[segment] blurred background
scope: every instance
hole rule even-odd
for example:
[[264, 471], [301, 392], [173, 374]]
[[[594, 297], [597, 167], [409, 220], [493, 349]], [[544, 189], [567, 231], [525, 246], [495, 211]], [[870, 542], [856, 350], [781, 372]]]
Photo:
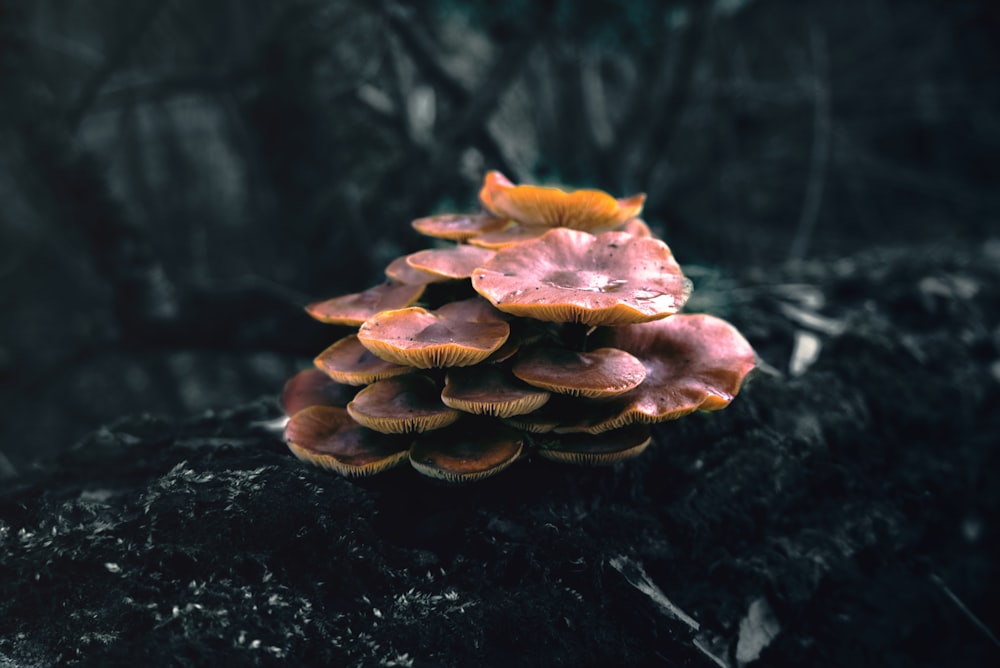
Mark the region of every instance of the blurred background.
[[432, 213], [476, 210], [478, 185], [487, 169], [499, 169], [515, 181], [603, 188], [618, 196], [648, 192], [645, 217], [686, 267], [733, 278], [786, 263], [837, 257], [875, 246], [971, 244], [987, 241], [1000, 225], [1000, 2], [920, 0], [452, 1], [270, 0], [0, 0], [0, 475], [61, 450], [117, 415], [139, 412], [184, 416], [272, 394], [337, 335], [303, 315], [304, 303], [377, 284], [388, 260], [426, 245], [407, 225], [411, 219]]

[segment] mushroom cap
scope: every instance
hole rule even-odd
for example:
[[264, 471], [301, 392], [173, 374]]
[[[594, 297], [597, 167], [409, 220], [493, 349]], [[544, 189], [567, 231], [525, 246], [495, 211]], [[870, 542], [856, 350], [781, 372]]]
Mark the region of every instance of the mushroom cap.
[[356, 423], [342, 407], [313, 406], [298, 412], [291, 417], [285, 428], [285, 440], [292, 453], [301, 460], [339, 473], [346, 476], [361, 477], [373, 475], [406, 461], [412, 438], [386, 435], [366, 429]]
[[646, 369], [646, 378], [638, 387], [608, 401], [591, 403], [586, 412], [589, 418], [577, 425], [557, 427], [556, 432], [577, 432], [599, 433], [637, 423], [653, 423], [675, 419], [699, 410], [718, 410], [728, 405], [738, 393], [745, 377], [754, 368], [756, 361], [754, 350], [742, 335], [726, 321], [706, 314], [681, 314], [659, 321], [605, 330], [594, 336], [601, 342], [630, 352], [642, 361]]
[[650, 238], [655, 238], [654, 235], [648, 225], [641, 218], [632, 218], [619, 227], [616, 231], [622, 231], [637, 237]]
[[349, 335], [333, 344], [314, 359], [315, 366], [336, 382], [354, 386], [365, 385], [388, 378], [413, 372], [415, 368], [388, 362], [376, 356], [363, 346], [356, 335]]
[[683, 275], [669, 248], [660, 240], [632, 236], [623, 232], [606, 232], [595, 236], [581, 231], [557, 228], [537, 239], [499, 250], [494, 257], [475, 270], [472, 276], [472, 287], [500, 310], [518, 316], [557, 322], [577, 322], [590, 325], [619, 325], [657, 320], [676, 313], [683, 305], [690, 293], [690, 283]]
[[358, 336], [363, 345], [380, 358], [398, 364], [423, 368], [467, 366], [476, 364], [484, 360], [501, 347], [509, 337], [510, 329], [507, 323], [498, 319], [477, 320], [479, 311], [485, 312], [487, 306], [464, 306], [462, 302], [454, 302], [434, 312], [418, 307], [413, 307], [380, 313], [369, 319], [361, 326]]
[[515, 224], [505, 229], [480, 235], [472, 238], [468, 242], [469, 244], [487, 249], [497, 250], [536, 239], [541, 236], [550, 229], [546, 227], [530, 226]]
[[407, 262], [408, 256], [401, 256], [393, 260], [384, 270], [385, 275], [390, 279], [398, 283], [408, 285], [426, 285], [432, 283], [442, 282], [450, 279], [443, 276], [418, 269], [413, 267]]
[[651, 441], [651, 435], [648, 425], [634, 424], [623, 428], [595, 435], [579, 433], [560, 436], [557, 440], [537, 449], [538, 454], [546, 459], [583, 465], [607, 465], [637, 456], [647, 448]]
[[526, 385], [497, 367], [481, 367], [451, 368], [446, 377], [445, 386], [441, 394], [441, 400], [448, 406], [467, 413], [486, 415], [503, 418], [535, 411], [547, 402], [550, 396], [549, 392]]
[[379, 381], [361, 390], [347, 406], [347, 411], [356, 422], [370, 429], [386, 434], [417, 433], [443, 428], [458, 419], [460, 412], [442, 404], [439, 390], [429, 378], [419, 375], [406, 375]]
[[389, 282], [369, 289], [362, 292], [345, 295], [308, 305], [305, 310], [315, 319], [325, 323], [352, 326], [358, 326], [374, 315], [382, 311], [407, 307], [416, 302], [422, 295], [425, 289], [425, 285], [404, 285]]
[[603, 398], [618, 395], [637, 387], [645, 378], [646, 370], [641, 361], [629, 353], [615, 348], [601, 348], [587, 352], [577, 352], [560, 348], [540, 347], [519, 353], [512, 367], [513, 374], [528, 384], [558, 393], [589, 398]]
[[448, 248], [423, 250], [406, 256], [406, 262], [412, 268], [447, 279], [464, 279], [470, 277], [474, 269], [493, 257], [496, 251], [464, 244]]
[[508, 219], [500, 218], [487, 214], [443, 214], [420, 218], [412, 221], [411, 225], [418, 232], [429, 237], [454, 241], [464, 241], [481, 234], [498, 231], [511, 223]]
[[567, 192], [557, 188], [526, 185], [516, 186], [498, 171], [490, 171], [486, 176], [480, 194], [480, 199], [484, 207], [497, 216], [512, 219], [526, 226], [563, 227], [589, 231], [599, 231], [613, 228], [636, 216], [641, 212], [645, 199], [645, 194], [639, 194], [623, 199], [616, 199], [601, 190], [579, 190]]
[[324, 373], [314, 368], [300, 371], [286, 382], [280, 398], [280, 404], [286, 415], [290, 416], [306, 408], [313, 406], [332, 406], [345, 407], [353, 397], [356, 392], [355, 388], [337, 382]]
[[410, 463], [420, 474], [454, 483], [478, 480], [492, 475], [507, 467], [518, 459], [523, 449], [524, 436], [516, 431], [489, 421], [480, 421], [474, 418], [467, 418], [444, 430], [419, 437], [410, 449]]

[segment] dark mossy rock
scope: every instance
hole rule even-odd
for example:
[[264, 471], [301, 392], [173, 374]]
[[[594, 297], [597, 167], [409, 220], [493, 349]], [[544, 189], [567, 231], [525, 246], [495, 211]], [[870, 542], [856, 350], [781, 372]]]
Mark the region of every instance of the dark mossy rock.
[[1000, 656], [993, 634], [1000, 628], [998, 568], [1000, 388], [1000, 252], [986, 249], [889, 251], [772, 271], [731, 291], [703, 279], [694, 302], [727, 316], [744, 331], [766, 362], [729, 409], [660, 425], [653, 445], [639, 459], [607, 468], [578, 468], [536, 460], [522, 462], [490, 480], [463, 487], [443, 487], [405, 468], [359, 483], [296, 461], [266, 424], [277, 412], [269, 401], [176, 423], [149, 417], [128, 418], [106, 427], [45, 468], [0, 479], [0, 666], [93, 665], [631, 666], [796, 665], [902, 666], [988, 665]]

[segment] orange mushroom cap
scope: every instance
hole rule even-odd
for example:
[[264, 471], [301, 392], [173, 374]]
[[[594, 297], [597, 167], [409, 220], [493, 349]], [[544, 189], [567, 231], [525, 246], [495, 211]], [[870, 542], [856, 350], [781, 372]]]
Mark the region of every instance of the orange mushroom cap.
[[448, 248], [423, 250], [406, 256], [406, 262], [412, 268], [447, 279], [460, 279], [469, 278], [475, 268], [492, 258], [495, 252], [487, 249], [468, 245], [459, 245]]
[[487, 214], [444, 214], [416, 219], [411, 224], [414, 229], [425, 236], [454, 241], [464, 241], [481, 234], [495, 232], [511, 224], [508, 219], [495, 217]]
[[564, 227], [589, 231], [599, 231], [613, 228], [636, 216], [641, 212], [645, 199], [645, 194], [639, 194], [623, 199], [616, 199], [603, 191], [593, 190], [579, 190], [567, 192], [557, 188], [526, 185], [516, 186], [498, 171], [490, 171], [486, 176], [480, 194], [480, 199], [484, 207], [498, 217], [509, 218], [527, 226]]
[[604, 398], [621, 394], [638, 386], [645, 379], [646, 371], [641, 361], [625, 351], [613, 348], [602, 348], [586, 352], [577, 352], [558, 348], [544, 347], [520, 353], [512, 368], [513, 374], [526, 383], [554, 392], [589, 398]]
[[356, 386], [369, 384], [387, 378], [413, 372], [413, 367], [394, 364], [377, 357], [361, 344], [356, 335], [351, 335], [336, 342], [321, 353], [314, 361], [316, 367], [338, 383]]
[[586, 465], [607, 465], [637, 456], [647, 448], [651, 441], [651, 435], [648, 425], [636, 424], [596, 435], [580, 433], [563, 435], [537, 449], [538, 455], [551, 460]]
[[346, 295], [308, 305], [305, 310], [315, 319], [325, 323], [352, 326], [358, 326], [377, 313], [387, 310], [403, 308], [416, 302], [425, 290], [425, 285], [404, 285], [392, 283], [386, 283], [361, 292]]
[[607, 232], [597, 235], [570, 229], [553, 229], [538, 239], [502, 249], [490, 260], [474, 271], [472, 278], [473, 288], [500, 310], [518, 316], [557, 322], [577, 322], [592, 325], [619, 325], [656, 320], [674, 314], [682, 307], [690, 292], [690, 283], [683, 275], [669, 248], [660, 240], [638, 237], [622, 232]]
[[444, 405], [440, 398], [440, 391], [429, 378], [418, 375], [407, 375], [379, 381], [361, 390], [347, 406], [347, 411], [355, 421], [364, 426], [382, 433], [418, 433], [443, 428], [458, 419], [460, 412]]
[[446, 405], [464, 412], [503, 418], [531, 412], [538, 409], [547, 402], [550, 396], [549, 392], [526, 385], [499, 368], [479, 366], [450, 369], [446, 377], [445, 386], [441, 394], [441, 399]]
[[466, 366], [478, 364], [500, 348], [509, 339], [510, 326], [498, 318], [482, 319], [488, 304], [467, 306], [462, 302], [455, 302], [433, 312], [417, 307], [384, 312], [372, 317], [361, 326], [358, 336], [362, 344], [378, 357], [397, 364], [424, 368]]
[[508, 467], [519, 458], [523, 449], [524, 439], [522, 434], [507, 427], [490, 422], [467, 418], [444, 430], [419, 437], [410, 450], [411, 466], [424, 475], [453, 483], [478, 480], [492, 475]]
[[296, 413], [290, 419], [285, 429], [285, 440], [292, 453], [301, 460], [348, 476], [361, 477], [375, 474], [397, 465], [406, 460], [412, 438], [385, 435], [364, 428], [356, 423], [342, 407], [312, 406]]
[[706, 314], [681, 314], [659, 321], [604, 330], [595, 336], [598, 341], [630, 352], [642, 361], [646, 369], [646, 378], [638, 387], [607, 401], [590, 403], [585, 412], [588, 417], [581, 423], [557, 427], [554, 431], [599, 433], [637, 423], [652, 423], [676, 419], [698, 410], [718, 410], [728, 405], [738, 393], [745, 377], [754, 368], [756, 361], [754, 350], [742, 335], [726, 321]]
[[286, 415], [290, 416], [306, 408], [313, 406], [335, 406], [344, 407], [353, 397], [356, 392], [355, 388], [336, 382], [324, 373], [316, 369], [304, 369], [288, 380], [285, 385], [280, 398], [280, 404]]

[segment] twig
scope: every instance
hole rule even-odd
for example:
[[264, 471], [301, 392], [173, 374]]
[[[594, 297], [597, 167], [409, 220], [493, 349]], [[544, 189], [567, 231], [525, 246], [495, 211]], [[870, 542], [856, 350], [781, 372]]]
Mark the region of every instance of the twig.
[[789, 260], [802, 260], [805, 256], [819, 216], [828, 164], [831, 139], [831, 109], [827, 52], [824, 35], [814, 23], [810, 28], [809, 36], [814, 71], [812, 79], [814, 102], [813, 137], [808, 180], [797, 230], [789, 254]]
[[983, 621], [968, 608], [947, 585], [942, 578], [935, 574], [931, 574], [930, 577], [931, 582], [940, 589], [945, 596], [956, 606], [963, 615], [997, 647], [1000, 647], [1000, 640]]

